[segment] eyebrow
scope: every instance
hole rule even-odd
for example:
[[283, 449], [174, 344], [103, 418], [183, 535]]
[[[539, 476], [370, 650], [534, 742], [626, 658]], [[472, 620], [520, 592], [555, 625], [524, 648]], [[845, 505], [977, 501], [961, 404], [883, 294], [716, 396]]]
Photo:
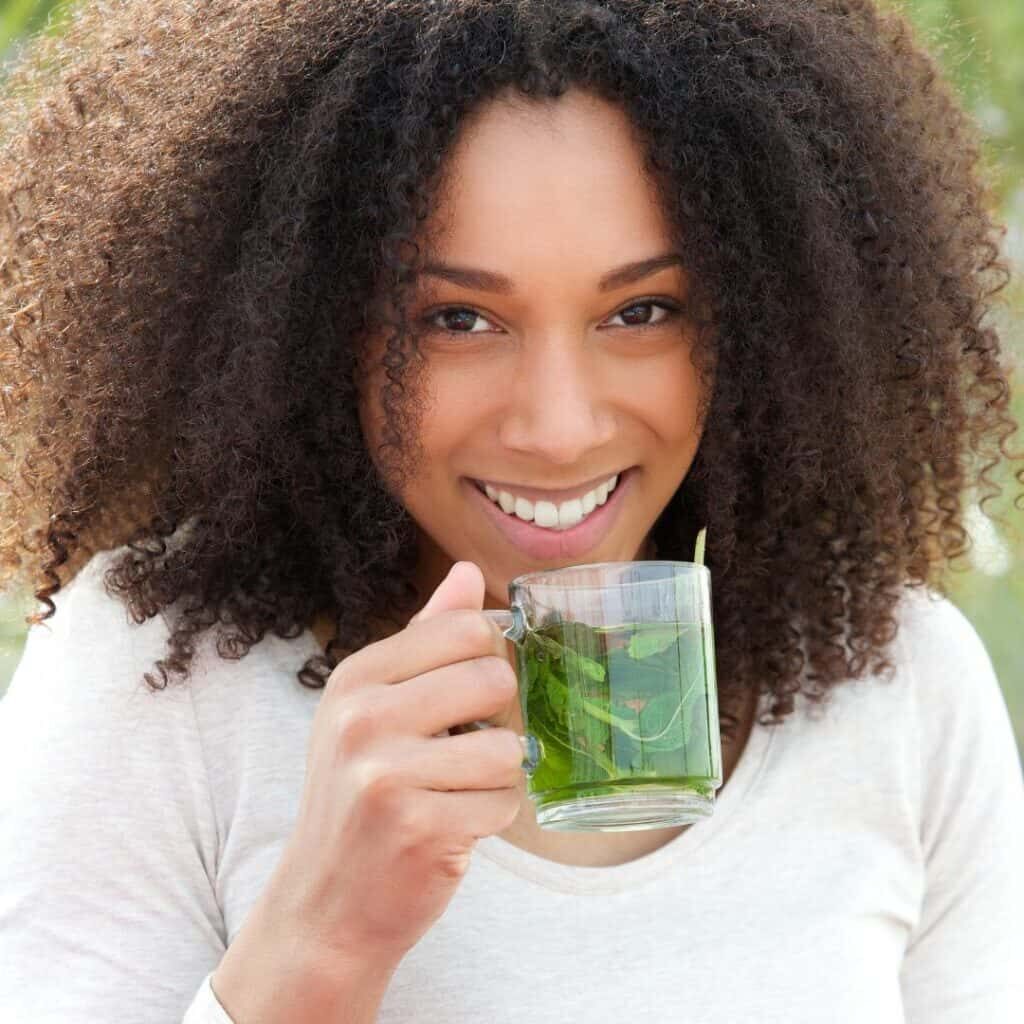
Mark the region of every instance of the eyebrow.
[[[515, 290], [512, 282], [502, 275], [486, 270], [453, 266], [437, 262], [430, 262], [422, 268], [422, 274], [438, 277], [465, 288], [501, 294], [512, 294]], [[626, 264], [612, 270], [603, 275], [598, 284], [598, 290], [602, 292], [610, 291], [638, 281], [668, 267], [682, 265], [682, 257], [675, 253], [667, 253], [662, 255]]]

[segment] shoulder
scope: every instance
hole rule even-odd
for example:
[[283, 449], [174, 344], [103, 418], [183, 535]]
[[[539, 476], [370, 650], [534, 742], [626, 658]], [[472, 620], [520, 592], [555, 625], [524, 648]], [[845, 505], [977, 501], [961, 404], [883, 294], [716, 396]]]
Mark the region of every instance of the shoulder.
[[[311, 635], [290, 641], [267, 636], [244, 657], [233, 661], [219, 656], [214, 637], [206, 633], [196, 642], [192, 673], [187, 681], [174, 678], [164, 689], [150, 689], [143, 676], [148, 672], [160, 679], [154, 663], [166, 655], [170, 626], [164, 613], [137, 624], [118, 597], [107, 592], [103, 574], [119, 555], [116, 549], [96, 554], [54, 598], [56, 615], [29, 629], [24, 651], [0, 706], [0, 819], [4, 812], [4, 777], [20, 780], [10, 800], [33, 800], [74, 813], [74, 805], [95, 803], [97, 791], [133, 807], [142, 785], [156, 800], [156, 790], [177, 778], [196, 781], [207, 777], [217, 796], [232, 789], [229, 765], [260, 763], [246, 752], [284, 750], [291, 759], [306, 734], [321, 691], [302, 687], [295, 674], [316, 647]], [[162, 799], [187, 805], [195, 794], [184, 781]], [[208, 778], [207, 764], [218, 764], [218, 771]], [[52, 784], [60, 792], [46, 796]]]
[[896, 653], [918, 714], [934, 728], [949, 727], [955, 720], [974, 719], [980, 729], [985, 719], [1009, 719], [991, 658], [975, 626], [952, 600], [928, 589], [907, 587], [899, 611]]
[[52, 765], [54, 757], [62, 757], [88, 778], [90, 765], [105, 765], [126, 737], [133, 735], [141, 742], [174, 747], [178, 736], [195, 727], [190, 695], [184, 687], [169, 687], [161, 691], [151, 691], [143, 678], [163, 655], [169, 630], [161, 616], [136, 624], [124, 604], [106, 591], [103, 576], [117, 552], [106, 551], [95, 554], [67, 584], [53, 595], [54, 614], [29, 628], [22, 655], [0, 707], [0, 721], [7, 743], [37, 747], [37, 753], [23, 752], [26, 762], [37, 757]]
[[145, 682], [146, 673], [160, 683], [156, 662], [168, 655], [167, 645], [180, 609], [175, 604], [138, 623], [120, 598], [106, 588], [105, 574], [128, 551], [124, 547], [97, 552], [53, 598], [55, 614], [28, 630], [23, 656], [11, 681], [6, 699], [33, 700], [59, 699], [65, 705], [84, 701], [102, 705], [107, 713], [155, 704], [165, 713], [175, 706], [187, 709], [197, 698], [208, 708], [239, 697], [236, 685], [245, 680], [251, 690], [272, 679], [279, 684], [284, 671], [294, 675], [316, 647], [311, 634], [292, 641], [268, 635], [239, 660], [221, 657], [217, 649], [217, 626], [201, 635], [194, 642], [195, 652], [188, 679], [173, 678], [167, 686], [154, 691]]
[[900, 640], [905, 652], [918, 658], [936, 654], [951, 655], [977, 663], [991, 664], [977, 630], [961, 609], [951, 599], [925, 587], [905, 586], [897, 615], [900, 628]]
[[62, 696], [66, 702], [88, 697], [95, 701], [127, 696], [144, 686], [143, 673], [152, 669], [157, 659], [162, 655], [169, 631], [165, 619], [159, 615], [140, 624], [134, 621], [125, 605], [105, 588], [104, 575], [120, 550], [98, 552], [53, 596], [54, 614], [29, 628], [21, 660], [12, 678], [6, 700], [46, 699]]
[[855, 744], [884, 744], [893, 752], [900, 750], [907, 759], [905, 766], [914, 775], [961, 755], [978, 758], [979, 754], [968, 749], [972, 743], [988, 744], [986, 750], [1004, 761], [1018, 758], [1006, 702], [990, 656], [975, 626], [950, 599], [928, 588], [906, 585], [894, 612], [897, 632], [887, 651], [892, 670], [848, 679], [831, 690], [822, 708], [801, 693], [798, 704], [816, 723], [814, 733], [826, 732], [822, 742], [838, 742], [841, 736], [853, 737]]
[[930, 592], [912, 591], [903, 604], [898, 642], [909, 700], [910, 721], [904, 724], [911, 734], [910, 748], [916, 751], [919, 805], [924, 823], [926, 846], [958, 814], [988, 813], [1013, 817], [1018, 832], [1024, 825], [1021, 762], [1006, 701], [989, 654], [975, 626], [951, 600]]

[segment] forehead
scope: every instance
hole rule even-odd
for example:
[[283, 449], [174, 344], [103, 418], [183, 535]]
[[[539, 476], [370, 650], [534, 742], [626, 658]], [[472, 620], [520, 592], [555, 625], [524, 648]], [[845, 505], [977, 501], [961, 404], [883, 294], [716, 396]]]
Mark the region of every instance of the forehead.
[[598, 97], [574, 88], [555, 100], [535, 100], [510, 92], [489, 101], [468, 117], [445, 164], [443, 184], [427, 227], [445, 250], [468, 250], [483, 255], [500, 245], [504, 252], [560, 245], [577, 253], [593, 249], [607, 263], [609, 253], [626, 258], [633, 253], [622, 254], [624, 243], [644, 255], [671, 238], [657, 191], [645, 168], [645, 148], [624, 110]]

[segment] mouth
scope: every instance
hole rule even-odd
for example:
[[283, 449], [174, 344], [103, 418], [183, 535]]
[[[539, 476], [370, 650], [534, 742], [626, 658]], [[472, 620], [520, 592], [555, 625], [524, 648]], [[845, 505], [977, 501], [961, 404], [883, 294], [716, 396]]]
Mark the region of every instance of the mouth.
[[[540, 526], [513, 511], [507, 512], [488, 497], [482, 482], [465, 478], [464, 483], [471, 499], [494, 526], [500, 536], [520, 553], [542, 562], [579, 559], [597, 547], [607, 536], [617, 521], [620, 511], [633, 489], [638, 468], [634, 466], [620, 472], [615, 485], [602, 504], [598, 504], [578, 522], [567, 527], [551, 526]], [[536, 516], [536, 507], [531, 503], [517, 503], [518, 510], [529, 516]], [[551, 521], [551, 509], [541, 510], [541, 516], [544, 521]]]

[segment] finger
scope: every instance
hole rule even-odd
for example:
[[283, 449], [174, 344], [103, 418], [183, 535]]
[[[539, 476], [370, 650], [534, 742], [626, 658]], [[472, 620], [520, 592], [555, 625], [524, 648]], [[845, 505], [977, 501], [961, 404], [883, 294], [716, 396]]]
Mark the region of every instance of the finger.
[[419, 789], [439, 791], [488, 790], [519, 786], [526, 779], [522, 764], [527, 754], [515, 730], [501, 728], [486, 728], [448, 737], [422, 740], [408, 746], [400, 758], [397, 770], [404, 782]]
[[514, 669], [506, 660], [489, 654], [422, 673], [402, 683], [400, 687], [389, 686], [385, 705], [389, 719], [398, 731], [423, 737], [431, 736], [455, 726], [488, 718], [508, 710], [518, 697], [518, 683]]
[[414, 676], [465, 660], [490, 655], [507, 658], [507, 645], [501, 631], [481, 610], [457, 609], [439, 612], [431, 618], [413, 623], [397, 633], [368, 645], [346, 657], [333, 671], [328, 682], [328, 688], [347, 692], [367, 685], [403, 682]]
[[446, 833], [479, 838], [498, 833], [508, 827], [517, 816], [522, 806], [521, 792], [516, 787], [491, 790], [469, 790], [446, 792], [423, 790], [420, 798], [424, 813], [434, 820], [445, 821]]

